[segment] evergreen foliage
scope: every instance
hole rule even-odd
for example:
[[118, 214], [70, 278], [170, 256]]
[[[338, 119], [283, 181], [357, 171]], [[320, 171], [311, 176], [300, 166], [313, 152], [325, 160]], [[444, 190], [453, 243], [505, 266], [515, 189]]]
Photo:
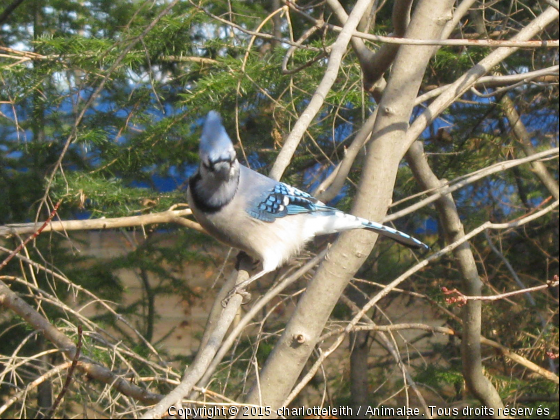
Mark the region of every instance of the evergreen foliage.
[[[22, 2], [0, 26], [0, 113], [0, 226], [46, 219], [57, 200], [63, 200], [57, 216], [63, 220], [123, 217], [161, 212], [185, 201], [186, 182], [196, 169], [199, 128], [208, 110], [220, 111], [242, 162], [267, 174], [291, 129], [309, 102], [327, 67], [326, 54], [339, 33], [320, 29], [291, 54], [287, 69], [305, 68], [292, 74], [280, 71], [289, 46], [269, 37], [253, 37], [252, 33], [275, 34], [296, 42], [312, 24], [293, 10], [288, 21], [284, 14], [277, 29], [272, 18], [262, 25], [276, 2], [246, 1], [179, 1], [146, 35], [142, 34], [169, 2], [38, 0]], [[134, 367], [134, 377], [160, 376], [179, 381], [184, 365], [165, 374], [171, 356], [155, 342], [153, 327], [158, 315], [153, 302], [169, 295], [179, 296], [190, 305], [202, 298], [182, 275], [186, 263], [219, 268], [223, 262], [212, 258], [205, 248], [214, 240], [184, 227], [170, 224], [120, 230], [124, 236], [143, 237], [140, 241], [130, 240], [131, 253], [103, 259], [80, 255], [72, 246], [84, 237], [48, 232], [28, 244], [26, 256], [47, 269], [31, 273], [16, 257], [0, 272], [0, 279], [23, 278], [35, 288], [15, 281], [10, 286], [75, 341], [75, 325], [85, 325], [83, 354], [116, 371]], [[555, 83], [529, 82], [487, 98], [468, 91], [422, 134], [430, 165], [440, 179], [452, 180], [501, 161], [525, 156], [499, 101], [506, 94], [514, 103], [537, 151], [558, 147], [558, 78]], [[355, 54], [350, 49], [320, 112], [304, 136], [283, 180], [304, 190], [312, 190], [330, 174], [377, 103], [363, 90], [361, 69]], [[484, 305], [483, 335], [497, 341], [547, 370], [558, 365], [546, 353], [558, 353], [558, 289], [533, 294], [534, 307], [522, 295]], [[527, 164], [470, 183], [453, 194], [467, 233], [487, 221], [502, 223], [538, 210], [551, 195]], [[553, 211], [525, 228], [491, 235], [493, 241], [527, 287], [539, 285], [558, 273], [558, 211]], [[25, 373], [6, 374], [10, 354], [28, 357], [53, 347], [15, 315], [4, 311], [0, 319], [0, 393], [4, 401], [64, 358], [58, 353], [30, 364]], [[244, 390], [255, 359], [264, 364], [285, 321], [275, 316], [258, 320], [260, 330], [244, 336], [230, 358], [239, 361], [219, 372], [211, 390], [237, 399]], [[447, 346], [435, 345], [421, 363], [411, 363], [414, 379], [437, 394], [438, 404], [457, 402], [466, 394], [458, 362], [460, 342], [451, 340]], [[417, 299], [427, 303], [442, 323], [456, 329], [458, 309], [446, 304], [439, 287], [460, 288], [461, 277], [450, 254], [406, 283], [408, 292], [424, 295], [401, 304], [413, 307]], [[557, 396], [557, 388], [487, 348], [487, 374], [507, 403], [538, 407], [534, 401], [524, 403], [523, 396]], [[387, 241], [382, 241], [357, 275], [370, 283], [352, 283], [370, 296], [417, 262], [413, 254]], [[491, 51], [486, 47], [441, 47], [426, 71], [421, 93], [452, 82]], [[482, 234], [471, 241], [482, 278], [491, 295], [519, 289], [501, 256], [494, 252]], [[127, 416], [115, 389], [83, 377], [75, 379], [63, 408], [69, 416], [84, 402], [110, 407], [104, 416]], [[499, 2], [487, 11], [487, 31], [502, 31], [505, 40], [542, 12], [540, 2], [515, 3], [517, 8], [510, 21], [509, 2]], [[427, 206], [395, 222], [397, 228], [419, 235], [437, 251], [446, 244], [434, 206]], [[346, 355], [326, 367], [325, 375], [299, 397], [319, 405], [324, 386], [331, 390], [330, 405], [350, 401], [347, 373], [336, 366]], [[502, 62], [494, 74], [508, 75], [545, 68], [559, 61], [557, 48], [523, 49]], [[386, 402], [402, 384], [394, 381], [394, 364], [388, 369], [384, 358], [370, 372], [370, 388], [377, 391], [369, 403], [400, 404], [398, 397]], [[421, 191], [406, 164], [402, 164], [397, 178], [392, 213], [412, 204], [402, 200]], [[332, 203], [349, 212], [362, 171], [363, 152], [353, 165], [344, 189]], [[135, 272], [144, 295], [135, 302], [126, 301], [119, 270]], [[302, 12], [336, 22], [325, 2], [304, 2]], [[380, 9], [372, 33], [386, 35], [392, 31], [390, 7]], [[99, 299], [89, 324], [72, 309], [93, 300], [82, 288], [94, 293]], [[34, 416], [38, 406], [29, 398], [12, 406], [7, 414]], [[352, 317], [351, 311], [340, 305], [332, 316], [333, 326]], [[463, 19], [462, 35], [491, 36], [477, 33], [475, 20]], [[388, 299], [369, 316], [381, 324], [387, 323], [382, 312], [392, 301]], [[543, 162], [558, 182], [558, 158]], [[168, 393], [170, 383], [150, 382], [154, 392]], [[14, 249], [23, 238], [0, 239], [1, 246]], [[125, 316], [144, 338], [121, 324], [115, 313]], [[558, 26], [543, 32], [542, 39], [558, 39]], [[558, 400], [548, 404], [552, 418], [558, 417]], [[68, 308], [49, 304], [50, 296], [68, 304]], [[414, 352], [414, 343], [400, 342], [407, 351]], [[275, 303], [284, 310], [293, 307], [288, 297], [285, 304]], [[72, 280], [72, 286], [61, 281], [53, 272]], [[117, 347], [123, 350], [122, 358], [112, 358]], [[68, 143], [60, 169], [55, 166]], [[191, 362], [190, 353], [174, 359]], [[481, 93], [492, 93], [494, 89], [479, 87]], [[113, 312], [100, 304], [108, 299]], [[103, 81], [104, 88], [88, 102]], [[345, 1], [341, 3], [350, 11], [353, 2]], [[123, 51], [135, 41], [132, 50], [123, 56]], [[215, 17], [235, 23], [231, 27]], [[147, 343], [157, 346], [157, 355]]]

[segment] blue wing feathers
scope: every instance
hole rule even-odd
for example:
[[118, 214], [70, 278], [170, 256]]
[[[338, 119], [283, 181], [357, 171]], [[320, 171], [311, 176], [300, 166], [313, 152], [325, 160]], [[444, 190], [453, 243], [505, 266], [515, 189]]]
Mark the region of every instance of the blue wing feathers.
[[[345, 221], [338, 225], [337, 231], [359, 228], [356, 224], [357, 220], [365, 228], [389, 237], [402, 244], [411, 247], [428, 249], [427, 245], [405, 233], [399, 231], [390, 227], [350, 215], [346, 215], [335, 208], [327, 206], [313, 197], [309, 194], [295, 188], [279, 182], [275, 187], [268, 191], [255, 202], [247, 211], [252, 217], [262, 221], [271, 223], [280, 218], [291, 215], [319, 213], [324, 216], [340, 217], [340, 221]], [[348, 220], [348, 225], [343, 224]], [[349, 217], [353, 218], [351, 220], [347, 219]]]
[[309, 194], [283, 183], [278, 183], [255, 203], [248, 211], [251, 216], [263, 221], [272, 222], [276, 219], [290, 215], [316, 212], [331, 211], [336, 210], [325, 205], [313, 197]]

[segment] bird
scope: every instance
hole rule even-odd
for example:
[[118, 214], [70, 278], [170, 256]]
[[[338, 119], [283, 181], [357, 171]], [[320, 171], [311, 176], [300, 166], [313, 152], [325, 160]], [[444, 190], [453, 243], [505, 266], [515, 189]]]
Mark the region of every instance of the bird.
[[204, 121], [199, 147], [200, 163], [196, 172], [188, 181], [187, 200], [195, 218], [202, 227], [220, 242], [243, 251], [254, 259], [262, 262], [262, 269], [247, 280], [234, 287], [223, 301], [224, 305], [235, 294], [248, 295], [245, 289], [248, 285], [266, 274], [275, 270], [297, 253], [316, 236], [330, 234], [355, 229], [366, 229], [390, 238], [407, 247], [419, 249], [430, 249], [427, 245], [407, 234], [387, 226], [345, 213], [320, 201], [309, 194], [296, 188], [263, 175], [239, 163], [233, 144], [224, 127], [219, 113], [211, 110]]

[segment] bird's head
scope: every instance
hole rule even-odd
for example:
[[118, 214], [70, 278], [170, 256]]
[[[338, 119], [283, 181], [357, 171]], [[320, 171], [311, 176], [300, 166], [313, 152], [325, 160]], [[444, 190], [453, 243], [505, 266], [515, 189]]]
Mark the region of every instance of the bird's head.
[[233, 145], [231, 140], [223, 127], [220, 115], [214, 111], [210, 111], [204, 124], [200, 144], [199, 153], [201, 161], [201, 165], [200, 170], [203, 177], [208, 176], [222, 181], [226, 181], [234, 177], [238, 167], [238, 163]]

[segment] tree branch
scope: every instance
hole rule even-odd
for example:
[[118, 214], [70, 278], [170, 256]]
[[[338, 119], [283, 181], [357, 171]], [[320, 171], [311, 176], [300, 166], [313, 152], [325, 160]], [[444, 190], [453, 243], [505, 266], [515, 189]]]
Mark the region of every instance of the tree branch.
[[[480, 302], [470, 302], [463, 308], [463, 337], [462, 346], [463, 374], [469, 390], [485, 405], [494, 409], [497, 414], [504, 406], [497, 391], [485, 375], [484, 377], [480, 344], [481, 338], [482, 315]], [[435, 203], [448, 244], [459, 241], [465, 236], [464, 228], [451, 193], [440, 197]], [[463, 286], [469, 295], [479, 295], [483, 286], [479, 276], [474, 256], [468, 242], [464, 242], [453, 251], [463, 279]], [[420, 141], [416, 141], [407, 152], [406, 159], [418, 184], [425, 189], [433, 189], [441, 186], [441, 182], [433, 172], [423, 152], [423, 146]]]
[[441, 180], [439, 186], [425, 190], [392, 204], [393, 207], [420, 195], [430, 194], [428, 197], [404, 209], [387, 216], [383, 219], [384, 223], [398, 219], [419, 209], [437, 200], [443, 196], [490, 175], [527, 163], [559, 155], [559, 148], [554, 148], [524, 158], [514, 159], [494, 164], [487, 167], [459, 177], [451, 181]]
[[[531, 137], [524, 125], [519, 114], [516, 110], [513, 102], [508, 95], [503, 95], [500, 103], [512, 129], [522, 148], [527, 156], [532, 156], [536, 154], [536, 151], [532, 144]], [[554, 178], [549, 172], [544, 164], [537, 160], [531, 163], [532, 170], [535, 174], [556, 200], [560, 199], [560, 195], [558, 182]]]
[[[205, 388], [211, 380], [211, 376], [244, 329], [265, 306], [269, 302], [291, 284], [302, 277], [306, 273], [319, 263], [326, 255], [327, 249], [318, 254], [295, 272], [283, 280], [276, 286], [266, 292], [266, 294], [259, 299], [235, 326], [227, 338], [222, 344], [217, 354], [203, 377], [198, 384], [198, 387]], [[222, 300], [218, 298], [215, 299], [219, 302]]]
[[[354, 31], [351, 36], [363, 39], [390, 44], [426, 46], [472, 46], [495, 48], [505, 47], [526, 48], [557, 48], [560, 44], [560, 40], [531, 40], [527, 39], [497, 40], [485, 39], [481, 40], [463, 39], [428, 39], [408, 37], [398, 37], [377, 35]], [[326, 23], [326, 27], [336, 32], [340, 32], [344, 29], [339, 26]], [[298, 10], [296, 11], [310, 21], [315, 24], [319, 21], [309, 15]], [[452, 30], [456, 24], [451, 27]]]
[[14, 10], [22, 4], [24, 0], [14, 0], [14, 1], [5, 7], [3, 11], [0, 15], [0, 25], [3, 25], [14, 11]]
[[[323, 328], [348, 281], [357, 270], [373, 247], [377, 236], [367, 232], [355, 231], [341, 234], [329, 251], [314, 278], [309, 284], [285, 330], [261, 372], [259, 386], [254, 386], [247, 399], [247, 403], [260, 403], [271, 406], [273, 412], [287, 397], [315, 346]], [[376, 120], [364, 170], [361, 179], [357, 201], [353, 213], [374, 220], [380, 220], [386, 212], [392, 193], [400, 158], [397, 146], [402, 140], [402, 136], [411, 114], [413, 101], [416, 96], [427, 64], [434, 47], [416, 47], [404, 46], [400, 49], [380, 107], [380, 114]], [[446, 17], [450, 15], [452, 0], [424, 0], [418, 4], [407, 33], [411, 37], [439, 37]], [[348, 21], [352, 19], [355, 7]]]
[[445, 287], [442, 288], [443, 294], [450, 295], [456, 294], [458, 296], [453, 296], [450, 298], [446, 298], [447, 303], [458, 303], [464, 304], [470, 301], [476, 300], [481, 301], [494, 301], [503, 299], [520, 294], [528, 294], [531, 292], [538, 291], [559, 286], [558, 276], [555, 276], [555, 280], [549, 280], [546, 284], [499, 294], [498, 295], [484, 296], [478, 296], [466, 295], [456, 289], [452, 289], [450, 290]]
[[313, 95], [309, 103], [295, 124], [284, 144], [270, 172], [270, 177], [278, 181], [289, 164], [305, 132], [313, 119], [319, 111], [330, 89], [336, 80], [343, 56], [350, 41], [352, 33], [357, 26], [364, 12], [368, 7], [370, 0], [358, 0], [353, 9], [343, 29], [332, 47], [327, 68], [322, 80]]
[[[387, 285], [362, 307], [359, 313], [355, 315], [345, 328], [346, 332], [350, 332], [367, 312], [386, 296], [397, 286], [433, 262], [437, 261], [441, 257], [455, 250], [455, 249], [487, 229], [492, 229], [501, 230], [521, 227], [543, 216], [557, 208], [560, 202], [556, 201], [547, 207], [537, 212], [522, 218], [510, 222], [502, 223], [498, 223], [486, 222], [471, 231], [461, 238], [438, 251], [409, 269], [404, 273]], [[502, 352], [510, 358], [518, 363], [523, 364], [519, 358], [515, 358], [516, 354], [512, 353], [506, 348], [502, 346]], [[541, 370], [547, 372], [544, 376], [558, 384], [558, 376], [541, 368]], [[483, 343], [495, 346], [494, 344], [490, 344], [491, 340], [485, 339], [481, 339]]]
[[377, 117], [377, 108], [368, 118], [362, 126], [353, 140], [350, 146], [346, 149], [345, 154], [339, 166], [332, 182], [328, 189], [323, 191], [319, 190], [315, 192], [317, 198], [322, 201], [327, 202], [335, 198], [343, 187], [349, 173], [356, 158], [370, 137], [372, 131]]
[[[146, 419], [161, 418], [169, 414], [167, 411], [170, 406], [178, 402], [181, 402], [182, 398], [188, 395], [207, 370], [221, 345], [224, 337], [236, 316], [243, 299], [242, 295], [236, 294], [229, 300], [227, 305], [223, 310], [219, 318], [219, 322], [215, 325], [205, 344], [199, 351], [195, 361], [189, 368], [185, 374], [180, 384], [150, 409], [143, 414], [142, 418]], [[247, 271], [240, 271], [238, 272], [233, 272], [230, 278], [236, 280], [234, 284], [239, 284], [248, 278]], [[226, 282], [221, 292], [226, 293], [230, 291], [226, 287], [231, 287], [231, 281]], [[222, 302], [217, 299], [218, 305]]]
[[18, 254], [26, 245], [30, 241], [40, 235], [46, 228], [49, 223], [54, 217], [62, 201], [61, 199], [56, 205], [45, 222], [34, 231], [32, 235], [30, 235], [27, 239], [23, 241], [9, 254], [7, 258], [4, 259], [0, 265], [0, 271], [4, 268], [14, 256]]
[[[495, 66], [517, 50], [517, 47], [501, 47], [495, 50], [460, 77], [453, 83], [449, 85], [445, 91], [427, 107], [427, 108], [412, 124], [406, 133], [406, 137], [403, 142], [403, 155], [424, 130], [431, 123], [452, 103], [475, 84], [478, 79], [488, 72]], [[558, 11], [551, 6], [513, 37], [511, 41], [524, 41], [529, 39], [544, 30], [547, 25], [558, 19]]]
[[[558, 73], [560, 66], [557, 65], [546, 68], [525, 73], [499, 76], [496, 75], [480, 77], [474, 84], [474, 86], [493, 87], [506, 86], [514, 83], [525, 82], [548, 76], [554, 76], [557, 81], [558, 79]], [[416, 98], [415, 105], [419, 105], [424, 102], [438, 96], [443, 92], [447, 90], [450, 85], [444, 85], [431, 90]]]
[[[412, 329], [416, 329], [453, 336], [463, 339], [461, 332], [448, 327], [440, 326], [441, 327], [417, 323], [401, 323], [403, 324], [380, 325], [357, 325], [352, 328], [352, 331], [377, 331], [388, 332]], [[508, 348], [501, 344], [485, 337], [481, 337], [481, 343], [496, 349], [505, 357], [522, 366], [540, 375], [551, 382], [558, 384], [560, 378], [552, 372], [549, 371], [512, 351]], [[321, 340], [326, 340], [333, 336], [337, 335], [344, 331], [343, 327], [328, 332], [321, 337]]]
[[[0, 305], [9, 309], [21, 317], [33, 328], [38, 331], [42, 331], [46, 339], [52, 343], [69, 358], [73, 359], [77, 352], [77, 348], [73, 341], [55, 327], [32, 307], [13, 292], [10, 289], [4, 282], [0, 281]], [[111, 386], [123, 394], [141, 401], [146, 404], [152, 404], [158, 401], [162, 398], [160, 395], [152, 393], [124, 379], [105, 367], [98, 364], [85, 356], [79, 358], [78, 368], [93, 378]], [[71, 365], [71, 361], [69, 361], [67, 367]]]
[[[62, 220], [53, 221], [43, 229], [43, 232], [56, 231], [71, 231], [101, 229], [111, 229], [136, 226], [142, 226], [152, 224], [175, 223], [198, 231], [203, 233], [207, 233], [198, 223], [181, 217], [193, 214], [189, 208], [183, 210], [170, 210], [163, 212], [146, 214], [138, 216], [121, 217], [104, 219], [73, 220], [61, 221]], [[26, 223], [24, 224], [11, 224], [0, 227], [0, 236], [10, 237], [11, 236], [35, 232], [40, 227], [40, 223]]]

